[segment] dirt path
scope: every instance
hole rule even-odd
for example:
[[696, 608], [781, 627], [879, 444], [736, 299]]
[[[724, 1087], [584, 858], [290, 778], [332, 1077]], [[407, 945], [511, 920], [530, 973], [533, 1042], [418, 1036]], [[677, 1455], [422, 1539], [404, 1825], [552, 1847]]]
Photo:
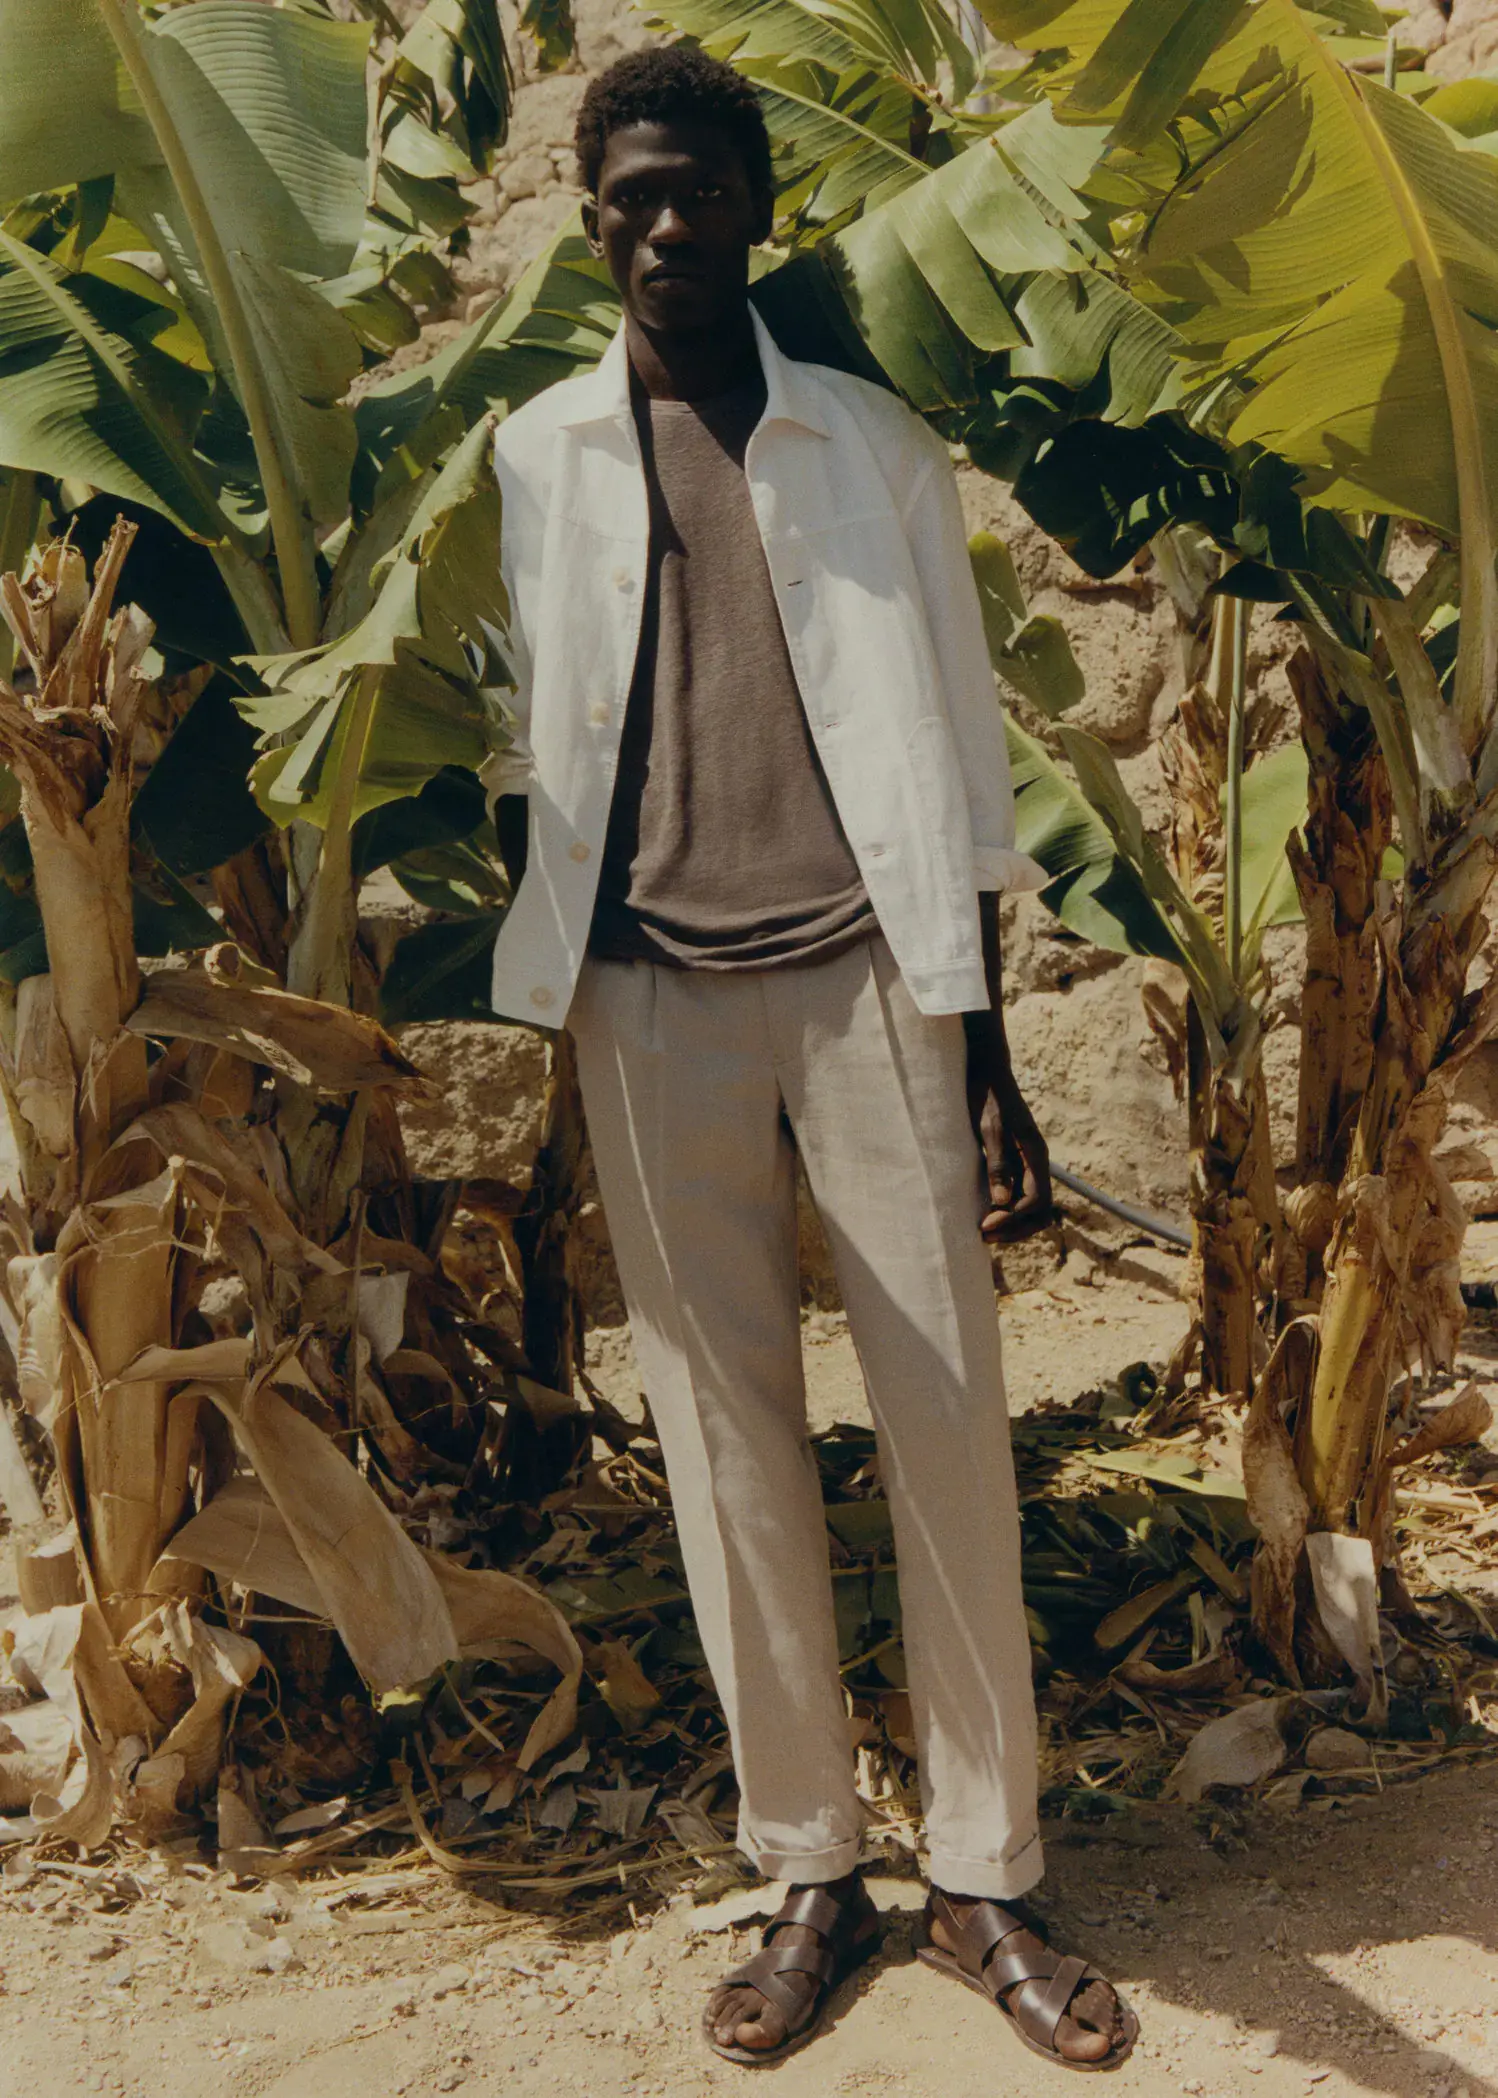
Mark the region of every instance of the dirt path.
[[[637, 1931], [559, 1946], [531, 1919], [508, 1915], [430, 1872], [403, 1874], [382, 1905], [328, 1904], [327, 1889], [233, 1891], [225, 1881], [187, 1870], [147, 1881], [143, 1898], [124, 1915], [89, 1913], [78, 1882], [47, 1874], [10, 1887], [0, 1911], [0, 2085], [3, 2098], [64, 2098], [91, 2091], [155, 2098], [379, 2098], [460, 2090], [539, 2098], [577, 2091], [595, 2098], [696, 2098], [733, 2088], [746, 2073], [712, 2061], [694, 2037], [703, 1990], [749, 1943], [683, 1899]], [[1143, 2018], [1144, 2042], [1109, 2091], [1282, 2098], [1380, 2092], [1410, 2098], [1479, 2098], [1498, 2091], [1498, 1793], [1490, 1770], [1464, 1769], [1316, 1812], [1261, 1813], [1243, 1834], [1210, 1843], [1185, 1809], [1116, 1816], [1103, 1832], [1053, 1831], [1045, 1902], [1058, 1928], [1123, 1979]], [[919, 1890], [890, 1880], [879, 1891], [894, 1902], [879, 1964], [841, 1999], [835, 2027], [775, 2075], [782, 2098], [865, 2092], [899, 2098], [1015, 2098], [1061, 2085], [1000, 2031], [995, 2013], [913, 1962], [909, 1941]], [[245, 1972], [255, 1958], [286, 1972]]]

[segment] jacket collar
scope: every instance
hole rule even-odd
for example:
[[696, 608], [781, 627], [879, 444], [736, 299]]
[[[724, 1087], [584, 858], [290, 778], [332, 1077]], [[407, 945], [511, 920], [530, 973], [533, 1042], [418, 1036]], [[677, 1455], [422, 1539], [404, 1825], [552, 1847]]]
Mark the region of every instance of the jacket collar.
[[[789, 422], [823, 438], [831, 436], [819, 399], [820, 389], [809, 365], [782, 355], [757, 311], [751, 306], [751, 316], [768, 396], [761, 422]], [[560, 421], [565, 428], [624, 418], [630, 414], [628, 355], [623, 322], [595, 369], [570, 382], [571, 399]]]

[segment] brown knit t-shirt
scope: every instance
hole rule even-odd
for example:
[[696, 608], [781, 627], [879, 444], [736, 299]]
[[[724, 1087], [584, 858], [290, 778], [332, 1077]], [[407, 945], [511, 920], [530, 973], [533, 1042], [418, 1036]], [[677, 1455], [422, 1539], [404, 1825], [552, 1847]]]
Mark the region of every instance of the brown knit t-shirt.
[[765, 968], [833, 956], [876, 931], [874, 914], [812, 743], [780, 621], [744, 470], [745, 446], [765, 406], [763, 381], [704, 402], [653, 402], [633, 389], [649, 494], [650, 543], [643, 617], [589, 945], [595, 957], [716, 970]]

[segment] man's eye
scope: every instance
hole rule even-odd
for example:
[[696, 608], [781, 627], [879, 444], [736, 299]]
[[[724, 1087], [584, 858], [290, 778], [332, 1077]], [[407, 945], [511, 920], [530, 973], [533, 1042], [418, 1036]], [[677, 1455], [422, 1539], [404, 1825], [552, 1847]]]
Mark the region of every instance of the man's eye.
[[695, 192], [696, 198], [700, 201], [717, 201], [723, 196], [724, 192], [721, 185], [706, 184], [699, 186]]

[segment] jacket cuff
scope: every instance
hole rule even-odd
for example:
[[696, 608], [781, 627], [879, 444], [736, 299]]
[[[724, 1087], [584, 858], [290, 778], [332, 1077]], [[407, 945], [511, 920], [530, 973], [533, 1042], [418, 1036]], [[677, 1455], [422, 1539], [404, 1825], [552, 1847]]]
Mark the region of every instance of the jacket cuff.
[[1049, 885], [1053, 877], [1032, 857], [1012, 848], [974, 846], [975, 887], [980, 891], [1021, 892], [1038, 890]]
[[533, 780], [534, 767], [531, 753], [521, 742], [517, 741], [504, 750], [489, 757], [480, 768], [478, 776], [485, 790], [491, 813], [495, 800], [506, 795], [528, 793]]

